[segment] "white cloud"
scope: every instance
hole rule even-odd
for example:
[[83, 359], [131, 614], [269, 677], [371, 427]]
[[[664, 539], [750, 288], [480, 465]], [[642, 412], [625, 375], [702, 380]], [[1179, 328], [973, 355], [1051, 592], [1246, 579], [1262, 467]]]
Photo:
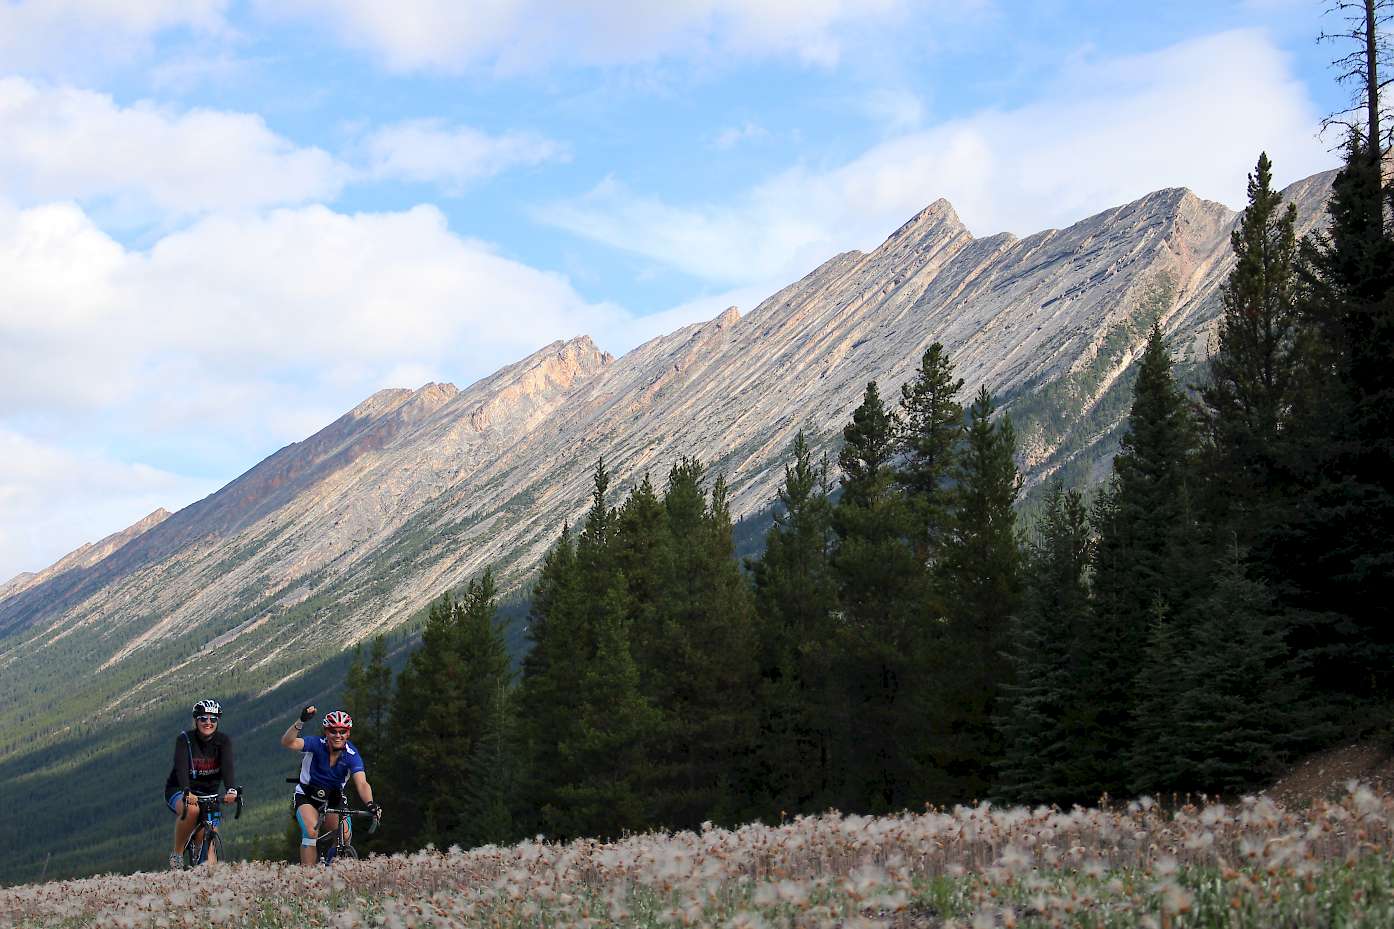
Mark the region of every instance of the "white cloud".
[[671, 56], [701, 58], [721, 56], [788, 56], [820, 67], [835, 63], [843, 52], [845, 36], [871, 22], [895, 21], [911, 7], [907, 0], [671, 0], [661, 3], [634, 3], [627, 0], [594, 0], [584, 3], [559, 4], [545, 0], [496, 0], [487, 4], [469, 4], [446, 0], [405, 0], [387, 5], [374, 0], [258, 0], [259, 9], [267, 16], [303, 16], [322, 20], [346, 42], [381, 56], [389, 67], [399, 70], [430, 69], [456, 73], [479, 65], [506, 72], [531, 71], [553, 64], [618, 65], [645, 63]]
[[155, 36], [168, 30], [184, 29], [203, 34], [218, 34], [227, 30], [225, 15], [230, 0], [8, 0], [0, 4], [0, 60], [5, 62], [7, 70], [59, 74], [86, 71], [127, 60], [148, 51]]
[[0, 80], [0, 195], [26, 205], [60, 198], [100, 202], [118, 223], [142, 224], [171, 217], [187, 217], [217, 209], [246, 209], [334, 197], [351, 175], [347, 168], [320, 149], [299, 147], [271, 131], [259, 116], [199, 109], [177, 112], [144, 102], [124, 108], [104, 94], [69, 88], [53, 88], [11, 76]]
[[449, 126], [441, 120], [411, 120], [384, 127], [372, 133], [364, 143], [368, 161], [367, 170], [372, 177], [438, 183], [449, 193], [458, 193], [475, 181], [492, 176], [515, 166], [529, 166], [570, 159], [566, 146], [531, 133], [513, 132], [492, 136], [470, 127]]
[[144, 465], [120, 462], [101, 452], [65, 449], [0, 428], [0, 585], [21, 571], [36, 571], [48, 566], [83, 542], [94, 542], [115, 531], [130, 525], [162, 506], [173, 510], [216, 490], [214, 482], [181, 476]]
[[[449, 379], [463, 386], [557, 338], [589, 332], [601, 337], [625, 332], [629, 317], [616, 307], [584, 301], [565, 279], [503, 258], [483, 243], [454, 235], [439, 210], [427, 205], [398, 213], [344, 215], [319, 206], [208, 216], [142, 250], [128, 249], [107, 236], [81, 208], [68, 202], [21, 209], [0, 205], [0, 527], [0, 578], [46, 565], [83, 541], [93, 541], [162, 505], [174, 509], [211, 490], [281, 444], [306, 437], [382, 386], [416, 387], [426, 380]], [[68, 447], [69, 439], [124, 446], [181, 449], [180, 458], [230, 470], [215, 481], [191, 479]]]
[[883, 125], [888, 132], [896, 133], [907, 132], [920, 127], [925, 117], [925, 106], [923, 100], [916, 94], [903, 88], [882, 88], [866, 95], [860, 103], [861, 109], [874, 120]]
[[715, 148], [722, 150], [729, 150], [744, 142], [767, 137], [770, 133], [763, 127], [748, 120], [739, 125], [726, 128], [717, 134], [712, 143]]
[[1164, 187], [1184, 186], [1237, 208], [1243, 204], [1245, 176], [1262, 148], [1274, 159], [1280, 181], [1296, 179], [1332, 166], [1332, 158], [1313, 134], [1317, 118], [1305, 89], [1290, 73], [1285, 59], [1262, 34], [1243, 30], [1190, 41], [1153, 54], [1081, 65], [1065, 74], [1034, 103], [1011, 110], [989, 111], [892, 138], [845, 164], [825, 170], [797, 164], [725, 204], [676, 205], [631, 190], [615, 178], [605, 180], [585, 196], [537, 212], [538, 219], [601, 242], [648, 257], [710, 281], [731, 284], [796, 277], [840, 250], [870, 247], [929, 202], [945, 196], [976, 235], [1008, 230], [1020, 234], [1069, 223]]
[[357, 403], [354, 391], [375, 388], [382, 373], [411, 363], [471, 380], [557, 337], [603, 329], [626, 317], [614, 307], [587, 303], [563, 279], [499, 256], [483, 243], [454, 236], [440, 211], [426, 205], [399, 213], [343, 215], [321, 206], [276, 210], [264, 215], [213, 215], [162, 239], [147, 251], [129, 251], [108, 237], [75, 205], [49, 205], [11, 212], [0, 223], [0, 415], [48, 409], [139, 411], [140, 417], [165, 429], [199, 423], [211, 428], [259, 421], [267, 400], [302, 406], [328, 394]]

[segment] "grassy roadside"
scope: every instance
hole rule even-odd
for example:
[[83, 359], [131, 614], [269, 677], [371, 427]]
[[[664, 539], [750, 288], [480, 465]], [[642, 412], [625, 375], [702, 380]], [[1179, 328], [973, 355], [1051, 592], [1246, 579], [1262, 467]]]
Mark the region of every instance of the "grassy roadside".
[[878, 818], [828, 814], [778, 825], [630, 836], [612, 843], [587, 840], [564, 844], [530, 841], [513, 846], [377, 857], [323, 871], [261, 863], [224, 865], [213, 871], [110, 876], [0, 890], [0, 926], [46, 929], [236, 926], [257, 929], [384, 927], [476, 927], [494, 929], [655, 929], [707, 926], [729, 929], [854, 929], [858, 927], [1083, 927], [1129, 929], [1336, 927], [1361, 929], [1394, 926], [1394, 797], [1355, 785], [1343, 799], [1287, 811], [1266, 797], [1165, 810], [1145, 799], [1122, 808], [1058, 810], [979, 806]]

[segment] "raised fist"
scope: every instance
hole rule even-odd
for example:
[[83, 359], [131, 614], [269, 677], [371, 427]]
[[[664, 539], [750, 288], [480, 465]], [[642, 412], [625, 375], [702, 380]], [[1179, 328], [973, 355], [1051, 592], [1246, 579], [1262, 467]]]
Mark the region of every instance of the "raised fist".
[[303, 708], [300, 714], [300, 720], [303, 722], [307, 722], [312, 719], [317, 715], [317, 708], [313, 705], [308, 705]]

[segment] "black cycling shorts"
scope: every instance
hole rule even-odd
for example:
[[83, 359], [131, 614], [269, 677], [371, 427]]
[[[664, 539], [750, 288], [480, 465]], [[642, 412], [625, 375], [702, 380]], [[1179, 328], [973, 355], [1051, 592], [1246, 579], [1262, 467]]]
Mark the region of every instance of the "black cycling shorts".
[[308, 804], [313, 806], [322, 813], [327, 806], [341, 807], [345, 805], [345, 799], [343, 791], [339, 789], [321, 787], [316, 785], [305, 785], [301, 784], [296, 787], [293, 798], [291, 812], [293, 816], [300, 805]]

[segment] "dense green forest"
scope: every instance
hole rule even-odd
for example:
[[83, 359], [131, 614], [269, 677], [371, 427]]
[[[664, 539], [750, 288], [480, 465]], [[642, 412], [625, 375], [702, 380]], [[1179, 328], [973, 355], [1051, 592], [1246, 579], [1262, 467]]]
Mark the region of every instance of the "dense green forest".
[[1058, 481], [1046, 489], [1031, 525], [1019, 526], [1014, 429], [984, 386], [970, 397], [938, 343], [891, 402], [873, 381], [846, 426], [836, 463], [816, 459], [802, 434], [793, 445], [761, 555], [737, 559], [724, 481], [690, 458], [614, 500], [603, 460], [595, 466], [592, 506], [581, 524], [562, 528], [531, 595], [526, 659], [510, 666], [489, 572], [433, 606], [418, 648], [394, 683], [381, 642], [352, 665], [345, 701], [359, 720], [355, 738], [382, 759], [374, 776], [391, 812], [377, 849], [507, 842], [536, 833], [562, 839], [784, 818], [833, 809], [867, 814], [984, 799], [1069, 805], [1146, 793], [1198, 791], [1231, 795], [1268, 783], [1292, 756], [1353, 736], [1390, 733], [1394, 634], [1388, 619], [1394, 573], [1394, 190], [1380, 169], [1386, 141], [1376, 92], [1367, 85], [1362, 120], [1352, 121], [1325, 231], [1297, 240], [1294, 210], [1274, 190], [1266, 154], [1250, 174], [1248, 205], [1231, 240], [1237, 263], [1225, 286], [1217, 343], [1202, 385], [1178, 384], [1157, 323], [1137, 364], [1130, 409], [1110, 478], [1091, 499]]
[[[1374, 79], [1361, 84], [1324, 230], [1299, 240], [1293, 211], [1273, 189], [1270, 160], [1261, 154], [1252, 172], [1212, 359], [1195, 385], [1177, 377], [1156, 321], [1136, 365], [1118, 454], [1103, 487], [1083, 488], [1067, 468], [1023, 511], [1012, 421], [983, 386], [968, 392], [941, 344], [927, 350], [914, 378], [888, 399], [873, 381], [845, 427], [836, 461], [821, 460], [801, 435], [790, 450], [772, 517], [733, 526], [723, 478], [690, 458], [618, 495], [602, 460], [596, 464], [591, 508], [580, 524], [561, 527], [528, 599], [500, 605], [492, 572], [438, 598], [418, 625], [316, 667], [299, 687], [326, 707], [340, 687], [386, 818], [382, 832], [359, 843], [374, 851], [628, 833], [785, 818], [828, 810], [875, 813], [983, 799], [1064, 805], [1176, 790], [1234, 794], [1266, 784], [1292, 757], [1356, 736], [1390, 737], [1394, 704], [1394, 310], [1394, 191], [1383, 168], [1390, 137]], [[125, 839], [167, 824], [159, 808], [103, 809], [99, 785], [115, 771], [158, 785], [182, 708], [153, 732], [85, 733], [58, 762], [77, 787], [67, 813], [109, 821], [104, 846], [59, 838], [50, 875], [80, 871], [88, 861], [147, 866], [152, 855]], [[274, 740], [293, 714], [282, 691], [247, 693], [233, 730], [257, 771], [292, 767]], [[238, 854], [281, 856], [285, 807], [270, 805], [232, 831]], [[18, 804], [47, 802], [25, 770], [0, 768]]]
[[378, 849], [508, 842], [534, 833], [563, 838], [777, 819], [831, 809], [871, 813], [988, 798], [1065, 805], [1144, 793], [1202, 791], [1231, 795], [1267, 783], [1292, 755], [1369, 731], [1388, 732], [1391, 686], [1390, 580], [1394, 500], [1389, 359], [1394, 358], [1394, 247], [1377, 148], [1354, 143], [1335, 187], [1329, 231], [1298, 243], [1292, 210], [1273, 192], [1267, 156], [1253, 170], [1208, 382], [1194, 392], [1177, 383], [1157, 325], [1141, 357], [1122, 444], [1109, 481], [1089, 504], [1078, 489], [1051, 486], [1033, 526], [1017, 526], [1013, 426], [982, 387], [964, 410], [963, 385], [941, 345], [932, 346], [894, 404], [871, 382], [844, 432], [833, 499], [833, 467], [796, 439], [762, 555], [737, 562], [724, 481], [690, 458], [675, 463], [660, 488], [648, 480], [614, 501], [603, 460], [595, 468], [592, 506], [580, 526], [563, 527], [532, 594], [528, 631], [531, 647], [519, 670], [510, 667], [489, 573], [434, 604], [419, 647], [393, 685], [381, 642], [352, 665], [346, 697], [391, 812]]

